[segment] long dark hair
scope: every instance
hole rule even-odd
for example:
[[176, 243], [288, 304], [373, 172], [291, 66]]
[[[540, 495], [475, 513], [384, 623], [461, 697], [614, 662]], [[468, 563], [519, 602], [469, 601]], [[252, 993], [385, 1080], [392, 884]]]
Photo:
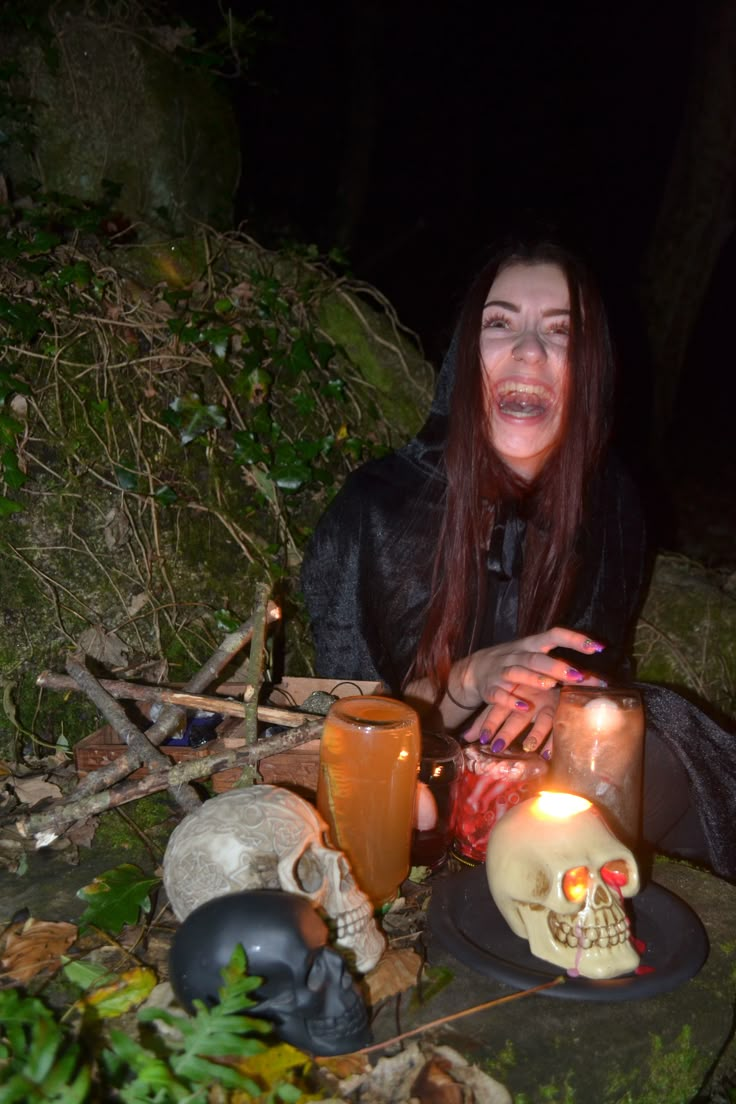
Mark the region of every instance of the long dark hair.
[[[429, 676], [438, 692], [447, 685], [451, 665], [472, 647], [473, 627], [485, 593], [485, 560], [493, 522], [506, 502], [515, 502], [527, 521], [520, 589], [519, 636], [551, 628], [562, 615], [576, 575], [576, 541], [581, 528], [585, 493], [608, 440], [613, 358], [605, 314], [596, 286], [582, 263], [564, 248], [552, 242], [515, 243], [499, 251], [478, 275], [464, 302], [458, 328], [458, 347], [445, 453], [447, 487], [444, 511], [435, 558], [431, 594], [411, 678]], [[482, 313], [489, 289], [502, 268], [515, 264], [557, 264], [567, 279], [571, 309], [566, 393], [558, 444], [534, 481], [529, 485], [507, 467], [496, 452], [490, 438], [479, 347]]]

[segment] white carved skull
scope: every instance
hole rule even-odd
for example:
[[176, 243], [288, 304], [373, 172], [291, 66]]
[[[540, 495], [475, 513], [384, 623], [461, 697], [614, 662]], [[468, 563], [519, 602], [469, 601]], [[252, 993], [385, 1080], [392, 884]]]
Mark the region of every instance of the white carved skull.
[[198, 810], [184, 818], [171, 835], [163, 858], [164, 884], [174, 913], [182, 921], [198, 906], [224, 894], [253, 889], [281, 889], [310, 899], [313, 905], [323, 909], [336, 926], [336, 945], [353, 951], [358, 970], [367, 972], [379, 961], [386, 942], [374, 922], [372, 904], [356, 883], [345, 854], [325, 845], [326, 824], [312, 805], [288, 790], [272, 785], [256, 785], [232, 790], [206, 801]]
[[616, 839], [595, 807], [585, 799], [570, 795], [544, 792], [507, 812], [490, 834], [486, 863], [489, 887], [497, 907], [515, 934], [528, 940], [533, 955], [564, 968], [571, 975], [598, 979], [618, 976], [632, 971], [639, 965], [639, 957], [631, 942], [630, 924], [621, 900], [635, 895], [639, 889], [639, 873], [633, 853]]

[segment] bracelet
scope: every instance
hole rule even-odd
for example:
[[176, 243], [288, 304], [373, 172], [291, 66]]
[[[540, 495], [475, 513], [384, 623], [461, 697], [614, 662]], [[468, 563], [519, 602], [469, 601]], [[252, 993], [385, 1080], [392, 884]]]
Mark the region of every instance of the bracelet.
[[482, 703], [480, 702], [474, 705], [466, 705], [460, 702], [454, 697], [449, 688], [449, 680], [445, 692], [446, 695], [454, 705], [463, 710], [469, 712], [478, 709]]

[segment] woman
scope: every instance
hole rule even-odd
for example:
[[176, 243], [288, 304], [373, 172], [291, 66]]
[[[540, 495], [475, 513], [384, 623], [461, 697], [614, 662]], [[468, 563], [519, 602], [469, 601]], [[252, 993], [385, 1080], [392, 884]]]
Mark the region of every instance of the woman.
[[[354, 472], [318, 526], [303, 568], [302, 583], [312, 621], [319, 673], [344, 678], [379, 678], [425, 713], [437, 710], [448, 729], [466, 727], [465, 739], [482, 739], [497, 752], [528, 728], [523, 746], [547, 753], [555, 705], [562, 685], [600, 685], [629, 678], [627, 652], [644, 592], [646, 557], [644, 527], [635, 490], [607, 449], [612, 383], [612, 358], [604, 312], [593, 283], [577, 260], [556, 244], [513, 245], [497, 254], [470, 288], [425, 428], [403, 450]], [[666, 691], [648, 688], [645, 703], [649, 723], [646, 752], [645, 837], [659, 847], [708, 860], [719, 873], [735, 875], [730, 826], [735, 809], [736, 771], [730, 738], [687, 703]], [[699, 799], [697, 810], [690, 806], [691, 787]]]

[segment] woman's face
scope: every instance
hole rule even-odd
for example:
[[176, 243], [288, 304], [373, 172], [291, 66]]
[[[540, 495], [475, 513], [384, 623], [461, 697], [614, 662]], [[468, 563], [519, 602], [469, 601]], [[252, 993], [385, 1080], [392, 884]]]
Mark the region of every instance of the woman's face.
[[480, 348], [492, 442], [496, 450], [508, 467], [527, 480], [537, 475], [558, 441], [567, 383], [570, 307], [567, 280], [561, 268], [551, 263], [512, 263], [498, 273], [489, 291], [483, 311], [480, 339]]

